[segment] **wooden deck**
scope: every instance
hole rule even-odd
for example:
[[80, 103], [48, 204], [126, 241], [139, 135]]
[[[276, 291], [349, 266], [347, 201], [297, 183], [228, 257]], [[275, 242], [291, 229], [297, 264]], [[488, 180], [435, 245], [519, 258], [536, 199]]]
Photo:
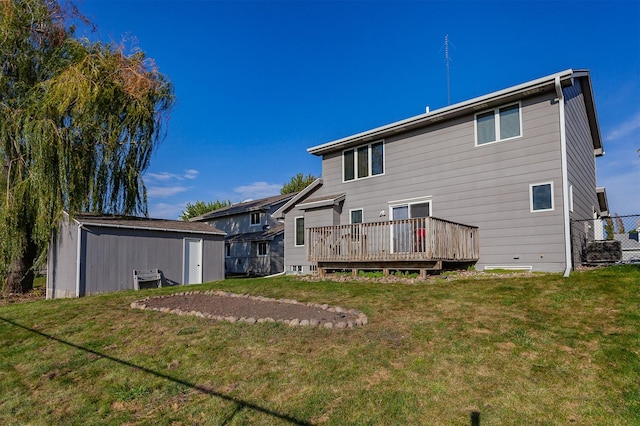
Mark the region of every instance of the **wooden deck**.
[[325, 269], [378, 269], [384, 270], [395, 269], [420, 270], [423, 274], [426, 269], [442, 269], [442, 262], [471, 263], [477, 261], [479, 256], [478, 228], [431, 217], [422, 218], [322, 227], [312, 227], [307, 230], [307, 259], [316, 263], [319, 273], [323, 274]]

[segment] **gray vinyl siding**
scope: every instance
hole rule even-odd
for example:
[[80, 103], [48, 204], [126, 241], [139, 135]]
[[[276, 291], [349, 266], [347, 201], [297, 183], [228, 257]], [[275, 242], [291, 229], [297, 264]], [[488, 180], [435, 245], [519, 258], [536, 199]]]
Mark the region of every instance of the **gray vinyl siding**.
[[69, 221], [62, 221], [60, 228], [57, 233], [53, 235], [48, 253], [47, 264], [47, 272], [46, 299], [76, 297], [76, 277], [77, 271], [76, 267], [77, 251], [77, 227], [69, 224]]
[[284, 202], [273, 205], [271, 209], [262, 213], [261, 223], [257, 225], [251, 225], [251, 212], [244, 212], [237, 214], [212, 218], [206, 221], [210, 226], [223, 231], [229, 236], [243, 233], [258, 232], [262, 231], [264, 225], [275, 226], [278, 222], [271, 216], [274, 211], [281, 206]]
[[[272, 241], [247, 241], [226, 243], [230, 245], [230, 256], [225, 258], [225, 268], [226, 274], [235, 275], [255, 275], [262, 276], [274, 274], [283, 271], [283, 237], [279, 236]], [[259, 242], [266, 242], [267, 248], [267, 256], [259, 256], [257, 251]]]
[[282, 233], [270, 242], [269, 249], [269, 254], [268, 258], [270, 267], [269, 266], [268, 274], [274, 274], [279, 273], [284, 271], [284, 233]]
[[[575, 85], [564, 89], [567, 144], [567, 157], [568, 181], [573, 187], [573, 210], [570, 214], [570, 219], [581, 220], [593, 218], [594, 211], [598, 209], [598, 204], [596, 192], [596, 174], [595, 157], [593, 153], [593, 142], [587, 117], [583, 92], [578, 80]], [[582, 253], [587, 239], [593, 239], [593, 226], [589, 227], [588, 223], [584, 222], [572, 227], [572, 255], [574, 266], [582, 263]]]
[[[266, 241], [269, 246], [267, 256], [258, 256], [256, 249], [257, 242], [230, 242], [230, 256], [224, 259], [226, 273], [236, 275], [269, 275], [283, 272], [284, 256], [283, 237], [276, 237], [275, 241]], [[226, 232], [228, 239], [238, 234], [249, 233], [255, 233], [263, 231], [265, 226], [274, 227], [279, 223], [272, 217], [272, 213], [286, 201], [274, 204], [268, 211], [262, 213], [261, 223], [257, 225], [251, 225], [251, 212], [247, 211], [237, 214], [213, 218], [206, 221], [210, 226]]]
[[574, 212], [569, 216], [573, 219], [593, 219], [594, 208], [597, 209], [597, 198], [595, 190], [596, 186], [595, 158], [593, 154], [593, 143], [586, 113], [583, 94], [578, 80], [575, 85], [564, 90], [565, 96], [565, 105], [567, 148], [568, 180], [573, 186]]
[[262, 219], [260, 225], [251, 225], [249, 213], [240, 214], [231, 216], [215, 218], [208, 220], [207, 223], [214, 228], [219, 229], [225, 232], [229, 235], [254, 232], [260, 232], [265, 224], [270, 224], [273, 222], [269, 222], [270, 216], [263, 213]]
[[296, 207], [286, 214], [285, 219], [285, 231], [284, 235], [285, 247], [285, 272], [290, 272], [291, 266], [298, 265], [303, 266], [305, 274], [309, 272], [310, 263], [307, 259], [306, 245], [307, 241], [305, 241], [305, 246], [295, 246], [295, 219], [298, 217], [305, 217], [305, 229], [311, 226], [307, 223], [307, 219], [305, 216], [305, 212]]
[[222, 263], [223, 247], [222, 236], [216, 237], [203, 234], [186, 235], [179, 233], [131, 229], [121, 230], [116, 228], [88, 227], [83, 229], [83, 240], [81, 258], [82, 273], [81, 284], [81, 296], [121, 290], [133, 289], [132, 270], [145, 270], [158, 268], [162, 273], [165, 284], [183, 284], [184, 238], [202, 239], [202, 282], [221, 280], [225, 277], [221, 267]]
[[[159, 269], [163, 278], [163, 285], [174, 285], [183, 283], [184, 239], [191, 238], [202, 240], [202, 282], [216, 281], [224, 278], [224, 244], [222, 235], [200, 234], [188, 234], [177, 232], [91, 226], [87, 224], [80, 228], [80, 255], [76, 257], [78, 242], [78, 225], [74, 223], [70, 225], [63, 222], [58, 233], [52, 240], [49, 252], [47, 276], [47, 298], [77, 297], [122, 290], [133, 289], [133, 270]], [[80, 259], [80, 269], [79, 294], [76, 294], [77, 259]]]
[[[305, 274], [311, 272], [312, 263], [307, 260], [307, 247], [308, 241], [305, 242], [305, 246], [299, 247], [295, 247], [295, 218], [300, 217], [304, 217], [304, 221], [305, 228], [334, 225], [349, 223], [349, 212], [344, 212], [343, 203], [341, 202], [337, 205], [332, 205], [319, 208], [310, 209], [305, 211], [297, 207], [294, 208], [285, 215], [284, 255], [285, 263], [284, 268], [285, 272], [291, 272], [291, 266], [302, 266]], [[314, 198], [319, 192], [316, 191], [313, 195]], [[305, 240], [309, 238], [305, 235]]]
[[[349, 209], [360, 208], [364, 210], [363, 222], [390, 220], [389, 202], [420, 197], [431, 197], [433, 216], [479, 227], [480, 259], [477, 265], [481, 270], [486, 265], [505, 266], [532, 266], [534, 270], [560, 271], [564, 270], [564, 249], [562, 199], [562, 180], [558, 105], [552, 94], [522, 100], [522, 137], [476, 147], [473, 114], [385, 139], [385, 171], [383, 175], [342, 183], [342, 150], [324, 155], [322, 163], [323, 185], [314, 196], [347, 193], [339, 222], [349, 223]], [[529, 184], [553, 182], [554, 211], [530, 213]], [[299, 215], [299, 211], [287, 214], [287, 221]], [[386, 217], [380, 218], [380, 211], [386, 211]]]

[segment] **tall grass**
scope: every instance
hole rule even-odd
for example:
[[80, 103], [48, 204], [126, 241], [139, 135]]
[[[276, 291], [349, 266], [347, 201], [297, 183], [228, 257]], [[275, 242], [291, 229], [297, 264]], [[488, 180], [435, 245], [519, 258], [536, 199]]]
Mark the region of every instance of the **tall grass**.
[[145, 296], [176, 292], [175, 288], [128, 292], [70, 300], [41, 301], [0, 307], [0, 424], [9, 424], [272, 424], [468, 424], [472, 412], [479, 412], [482, 424], [638, 424], [640, 412], [640, 267], [623, 266], [575, 273], [567, 280], [558, 275], [514, 276], [492, 278], [438, 279], [420, 284], [306, 282], [291, 278], [229, 280], [192, 287], [325, 303], [362, 310], [369, 316], [369, 324], [355, 329], [331, 330], [271, 324], [236, 324], [129, 309], [129, 303]]

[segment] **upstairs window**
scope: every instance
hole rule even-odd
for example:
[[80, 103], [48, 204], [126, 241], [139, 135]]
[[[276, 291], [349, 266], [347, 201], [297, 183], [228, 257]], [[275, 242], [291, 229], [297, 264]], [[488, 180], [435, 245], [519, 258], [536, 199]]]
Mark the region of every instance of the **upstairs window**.
[[252, 212], [251, 215], [250, 224], [253, 225], [260, 225], [262, 221], [262, 213], [260, 212]]
[[343, 151], [343, 180], [348, 181], [365, 178], [372, 176], [384, 174], [384, 143], [382, 141], [365, 145], [355, 148]]
[[481, 113], [476, 115], [475, 123], [476, 129], [476, 146], [509, 139], [520, 137], [522, 133], [521, 128], [521, 120], [520, 105], [519, 103]]

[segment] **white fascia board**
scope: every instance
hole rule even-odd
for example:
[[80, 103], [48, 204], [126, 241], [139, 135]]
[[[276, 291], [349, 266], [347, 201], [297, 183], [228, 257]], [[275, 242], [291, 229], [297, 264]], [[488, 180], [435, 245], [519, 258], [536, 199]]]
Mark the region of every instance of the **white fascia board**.
[[335, 205], [346, 198], [346, 194], [342, 194], [336, 197], [308, 203], [302, 203], [297, 206], [301, 209], [306, 210], [321, 207], [323, 207]]
[[80, 222], [76, 221], [79, 225], [85, 227], [99, 227], [121, 229], [143, 230], [150, 231], [170, 232], [179, 233], [195, 234], [214, 235], [227, 236], [226, 232], [220, 231], [211, 231], [213, 232], [194, 230], [189, 230], [169, 228], [161, 228], [149, 227], [130, 225], [124, 225], [110, 224], [91, 222]]
[[[130, 225], [120, 225], [116, 224], [100, 223], [90, 221], [80, 221], [74, 217], [73, 220], [78, 227], [101, 227], [108, 228], [131, 229], [138, 230], [161, 231], [167, 232], [190, 233], [195, 234], [218, 235], [227, 236], [226, 232], [224, 232], [212, 227], [212, 231], [187, 230], [168, 228], [160, 228]], [[63, 215], [67, 217], [67, 219], [71, 217], [69, 213], [63, 210]]]
[[596, 194], [598, 201], [599, 217], [608, 217], [610, 216], [607, 196], [605, 187], [596, 187]]
[[322, 185], [323, 181], [322, 178], [317, 178], [317, 179], [301, 191], [273, 213], [272, 217], [276, 219], [283, 219], [285, 214], [290, 208], [294, 206], [301, 200], [305, 198], [311, 192], [317, 187]]
[[315, 155], [321, 155], [324, 153], [342, 148], [346, 145], [360, 141], [365, 140], [383, 137], [384, 134], [392, 132], [401, 132], [413, 126], [428, 124], [431, 122], [444, 120], [448, 115], [468, 109], [478, 108], [489, 102], [518, 94], [524, 94], [528, 91], [534, 90], [547, 85], [553, 86], [557, 77], [563, 81], [577, 77], [588, 76], [588, 71], [568, 69], [552, 75], [547, 76], [475, 98], [459, 103], [415, 116], [383, 126], [313, 147], [307, 149], [308, 152]]

